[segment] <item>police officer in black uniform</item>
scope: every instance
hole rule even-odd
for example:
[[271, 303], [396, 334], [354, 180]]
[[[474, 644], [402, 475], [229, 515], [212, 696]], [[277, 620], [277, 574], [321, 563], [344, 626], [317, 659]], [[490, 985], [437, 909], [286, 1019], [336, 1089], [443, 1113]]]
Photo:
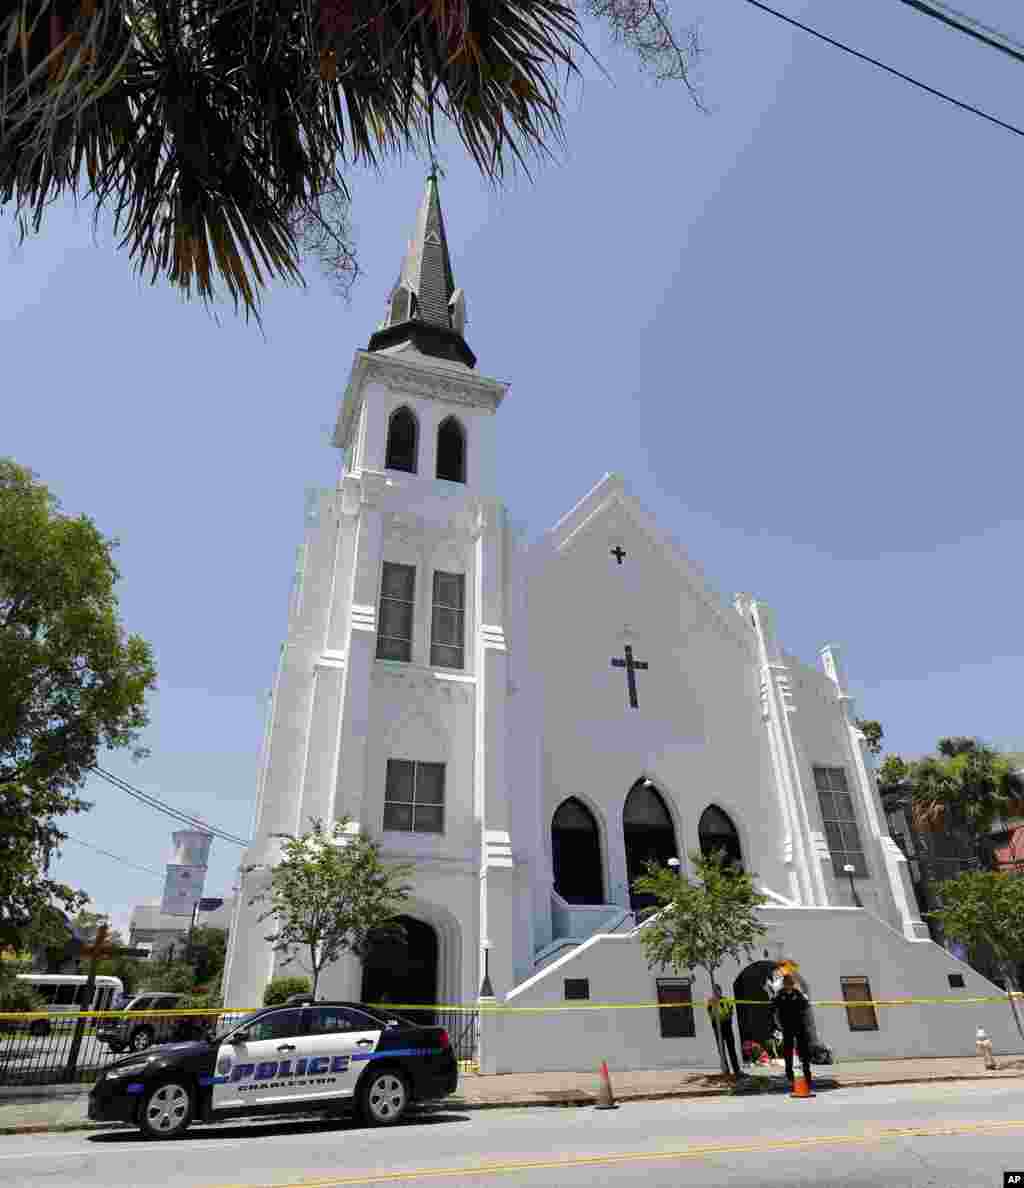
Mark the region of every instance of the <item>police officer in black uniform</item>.
[[800, 1058], [805, 1078], [809, 1088], [811, 1083], [810, 1054], [810, 1041], [807, 1015], [809, 1008], [809, 1002], [805, 995], [796, 987], [795, 980], [791, 974], [786, 974], [783, 979], [783, 985], [771, 1002], [782, 1031], [786, 1077], [789, 1082], [793, 1081], [793, 1052], [795, 1043]]

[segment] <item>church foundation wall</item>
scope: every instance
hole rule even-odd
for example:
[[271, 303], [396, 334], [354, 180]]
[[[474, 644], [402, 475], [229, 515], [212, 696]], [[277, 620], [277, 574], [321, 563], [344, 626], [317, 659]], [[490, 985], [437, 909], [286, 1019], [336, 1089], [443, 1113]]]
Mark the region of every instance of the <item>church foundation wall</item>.
[[[997, 987], [931, 941], [909, 940], [864, 910], [848, 908], [766, 908], [764, 914], [773, 961], [778, 953], [797, 962], [814, 1002], [835, 1004], [814, 1007], [814, 1025], [820, 1041], [830, 1047], [836, 1060], [974, 1055], [976, 1027], [984, 1026], [997, 1053], [1016, 1052], [1023, 1047], [1004, 994]], [[503, 1002], [508, 1007], [570, 1007], [562, 1010], [499, 1013], [482, 1019], [480, 1072], [595, 1071], [604, 1060], [612, 1070], [682, 1067], [717, 1068], [720, 1062], [703, 1002], [710, 990], [705, 973], [696, 971], [693, 982], [694, 1037], [662, 1038], [658, 1008], [628, 1005], [656, 1002], [656, 978], [687, 975], [649, 969], [637, 932], [625, 936], [596, 936], [511, 992]], [[929, 1003], [876, 1008], [878, 1030], [852, 1031], [843, 999], [842, 977], [867, 978], [873, 1000], [993, 997], [997, 1001], [966, 1004]], [[566, 979], [586, 979], [590, 1002], [611, 1007], [581, 1010], [565, 1000]], [[718, 977], [727, 993], [747, 962], [724, 964]], [[949, 974], [962, 978], [963, 987], [951, 988]]]

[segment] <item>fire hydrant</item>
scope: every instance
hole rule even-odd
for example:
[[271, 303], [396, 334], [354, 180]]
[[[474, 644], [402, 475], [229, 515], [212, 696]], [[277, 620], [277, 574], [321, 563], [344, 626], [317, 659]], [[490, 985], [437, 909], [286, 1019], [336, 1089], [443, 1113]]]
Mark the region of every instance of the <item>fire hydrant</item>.
[[976, 1048], [979, 1055], [983, 1057], [985, 1068], [990, 1070], [996, 1068], [996, 1064], [993, 1056], [991, 1039], [987, 1035], [983, 1027], [978, 1027], [976, 1034]]

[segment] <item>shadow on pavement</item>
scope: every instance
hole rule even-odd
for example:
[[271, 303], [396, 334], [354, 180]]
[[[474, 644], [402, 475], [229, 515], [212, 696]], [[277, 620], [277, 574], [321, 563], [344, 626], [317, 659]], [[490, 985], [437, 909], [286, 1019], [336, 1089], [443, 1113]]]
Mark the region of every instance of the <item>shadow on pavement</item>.
[[[341, 1116], [313, 1119], [278, 1118], [270, 1119], [251, 1118], [243, 1122], [196, 1124], [176, 1139], [168, 1141], [186, 1143], [190, 1141], [237, 1138], [368, 1130], [372, 1129], [353, 1117]], [[468, 1115], [450, 1112], [417, 1110], [395, 1125], [393, 1129], [471, 1121]], [[151, 1140], [135, 1129], [104, 1132], [90, 1135], [86, 1141], [97, 1145], [159, 1142], [165, 1140]]]

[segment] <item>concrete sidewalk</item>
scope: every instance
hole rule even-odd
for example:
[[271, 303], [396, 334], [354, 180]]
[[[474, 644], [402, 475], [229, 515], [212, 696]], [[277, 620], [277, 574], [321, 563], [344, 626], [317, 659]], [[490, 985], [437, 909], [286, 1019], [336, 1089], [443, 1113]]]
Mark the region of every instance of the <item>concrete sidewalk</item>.
[[[444, 1110], [459, 1110], [537, 1106], [586, 1106], [597, 1101], [598, 1071], [592, 1074], [578, 1073], [510, 1074], [491, 1076], [469, 1073], [461, 1076], [457, 1093], [443, 1102]], [[985, 1070], [978, 1056], [935, 1059], [898, 1059], [850, 1062], [814, 1068], [816, 1086], [822, 1089], [862, 1086], [968, 1080], [999, 1080], [1024, 1077], [1024, 1053], [998, 1056], [996, 1070]], [[9, 1134], [119, 1128], [123, 1123], [90, 1123], [85, 1116], [88, 1086], [61, 1086], [34, 1089], [0, 1088], [0, 1135]], [[616, 1101], [714, 1097], [734, 1092], [734, 1081], [705, 1068], [615, 1072], [610, 1076]], [[786, 1091], [782, 1066], [752, 1067], [748, 1091]]]

